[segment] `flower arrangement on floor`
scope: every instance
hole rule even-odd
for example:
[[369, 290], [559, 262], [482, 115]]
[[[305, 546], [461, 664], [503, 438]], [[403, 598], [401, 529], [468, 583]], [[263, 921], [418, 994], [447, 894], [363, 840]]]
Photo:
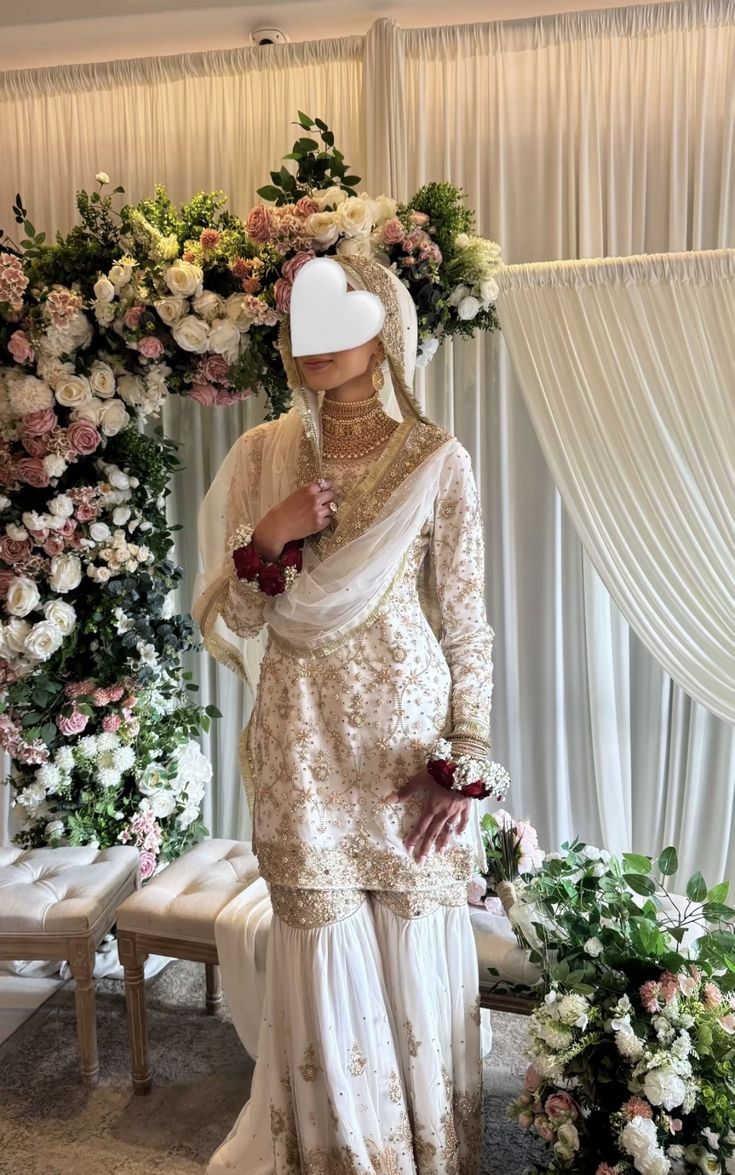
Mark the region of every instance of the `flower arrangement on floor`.
[[205, 832], [198, 808], [212, 768], [196, 750], [197, 736], [220, 712], [192, 704], [194, 684], [179, 666], [182, 654], [197, 647], [192, 620], [178, 613], [174, 594], [183, 574], [171, 558], [173, 531], [165, 512], [169, 479], [179, 467], [175, 446], [156, 423], [166, 396], [174, 392], [206, 405], [229, 405], [259, 392], [269, 418], [288, 407], [288, 387], [276, 341], [297, 269], [315, 254], [369, 253], [399, 272], [417, 304], [423, 361], [428, 361], [443, 337], [496, 329], [494, 273], [500, 264], [499, 247], [472, 235], [472, 217], [459, 190], [448, 184], [428, 184], [407, 205], [354, 192], [360, 178], [350, 175], [327, 124], [299, 113], [300, 137], [272, 183], [243, 220], [227, 209], [223, 192], [201, 193], [177, 208], [160, 185], [152, 198], [114, 208], [122, 186], [105, 195], [110, 177], [100, 171], [97, 191], [77, 193], [78, 225], [52, 242], [32, 224], [19, 194], [13, 209], [23, 240], [0, 239], [0, 744], [11, 755], [13, 800], [26, 814], [17, 841], [24, 846], [132, 842], [142, 849], [141, 871], [148, 875], [160, 859], [172, 859]]
[[697, 1172], [734, 1175], [735, 1158], [735, 910], [726, 904], [727, 882], [709, 889], [699, 873], [688, 881], [685, 900], [672, 898], [664, 883], [654, 880], [655, 867], [666, 879], [678, 869], [677, 852], [670, 847], [657, 859], [627, 853], [619, 858], [576, 841], [547, 856], [537, 871], [523, 879], [521, 898], [534, 928], [536, 947], [529, 942], [530, 958], [543, 968], [543, 998], [530, 1020], [529, 1066], [524, 1089], [508, 1109], [511, 1117], [549, 1146], [549, 1165], [543, 1169], [555, 1175], [688, 1175]]

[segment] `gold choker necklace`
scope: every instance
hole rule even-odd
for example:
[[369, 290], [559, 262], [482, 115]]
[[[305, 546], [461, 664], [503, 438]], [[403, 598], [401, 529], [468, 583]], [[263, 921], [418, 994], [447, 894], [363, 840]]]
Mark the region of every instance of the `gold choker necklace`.
[[378, 446], [386, 442], [400, 423], [385, 413], [380, 398], [377, 393], [368, 399], [346, 402], [324, 397], [321, 413], [322, 435], [322, 456], [327, 459], [339, 459], [360, 458], [366, 456]]

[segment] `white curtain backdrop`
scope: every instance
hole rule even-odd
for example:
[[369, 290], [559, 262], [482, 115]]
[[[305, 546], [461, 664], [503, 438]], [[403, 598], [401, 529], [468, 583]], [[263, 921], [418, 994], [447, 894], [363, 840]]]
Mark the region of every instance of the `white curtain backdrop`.
[[642, 641], [682, 688], [724, 720], [735, 722], [735, 275], [735, 250], [715, 250], [612, 260], [563, 261], [506, 267], [499, 277], [498, 310], [503, 331], [544, 456], [586, 550], [625, 617]]
[[[136, 200], [161, 180], [179, 200], [202, 188], [224, 188], [241, 215], [291, 142], [297, 108], [325, 118], [367, 190], [406, 198], [425, 181], [449, 179], [466, 189], [480, 232], [501, 242], [507, 263], [719, 248], [735, 244], [735, 2], [670, 3], [503, 23], [405, 31], [380, 20], [366, 37], [322, 43], [0, 75], [0, 134], [3, 144], [0, 209], [8, 211], [17, 190], [24, 195], [36, 227], [67, 229], [73, 221], [73, 192], [103, 167]], [[443, 348], [419, 386], [431, 413], [470, 449], [481, 489], [486, 527], [489, 616], [496, 633], [495, 754], [512, 772], [512, 809], [533, 819], [545, 844], [553, 846], [574, 832], [613, 849], [653, 851], [676, 840], [682, 848], [682, 873], [701, 866], [709, 879], [734, 875], [735, 739], [732, 728], [685, 694], [635, 636], [596, 573], [555, 487], [501, 337]], [[259, 418], [256, 403], [213, 411], [171, 400], [164, 420], [188, 467], [169, 500], [172, 516], [184, 524], [177, 551], [186, 571], [181, 600], [187, 607], [196, 567], [195, 508], [236, 434]], [[215, 702], [225, 714], [204, 744], [215, 764], [215, 785], [204, 812], [217, 835], [245, 835], [249, 826], [238, 778], [236, 742], [251, 703], [230, 674], [204, 661], [196, 665], [203, 702]]]

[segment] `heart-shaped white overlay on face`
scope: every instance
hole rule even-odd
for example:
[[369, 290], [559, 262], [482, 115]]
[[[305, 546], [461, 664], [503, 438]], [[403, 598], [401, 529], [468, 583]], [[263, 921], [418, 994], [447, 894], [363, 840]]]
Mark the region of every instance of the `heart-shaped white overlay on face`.
[[316, 258], [304, 264], [297, 273], [292, 286], [290, 305], [291, 348], [293, 356], [318, 355], [341, 351], [358, 346], [377, 336], [382, 328], [385, 320], [385, 310], [380, 298], [367, 291], [348, 291], [346, 273], [338, 263], [328, 258]]

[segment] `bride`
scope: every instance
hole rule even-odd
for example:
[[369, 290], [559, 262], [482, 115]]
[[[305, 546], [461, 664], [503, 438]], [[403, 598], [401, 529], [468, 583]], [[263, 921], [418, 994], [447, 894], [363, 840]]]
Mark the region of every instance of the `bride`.
[[[253, 801], [254, 847], [273, 908], [265, 977], [265, 999], [250, 1100], [208, 1166], [208, 1175], [229, 1171], [249, 1175], [473, 1175], [479, 1170], [482, 1106], [478, 965], [466, 900], [466, 881], [482, 861], [476, 798], [496, 793], [489, 755], [493, 633], [485, 616], [482, 529], [477, 493], [467, 453], [451, 435], [425, 418], [412, 393], [417, 334], [416, 311], [407, 289], [391, 271], [367, 258], [334, 258], [351, 286], [379, 297], [386, 315], [380, 335], [357, 347], [294, 358], [288, 322], [281, 327], [280, 348], [295, 406], [279, 420], [252, 428], [236, 441], [204, 503], [200, 525], [205, 566], [193, 610], [211, 654], [252, 681], [259, 675], [255, 709], [241, 741], [243, 773]], [[225, 990], [235, 991], [238, 976], [224, 974]], [[257, 641], [268, 638], [260, 667]]]

